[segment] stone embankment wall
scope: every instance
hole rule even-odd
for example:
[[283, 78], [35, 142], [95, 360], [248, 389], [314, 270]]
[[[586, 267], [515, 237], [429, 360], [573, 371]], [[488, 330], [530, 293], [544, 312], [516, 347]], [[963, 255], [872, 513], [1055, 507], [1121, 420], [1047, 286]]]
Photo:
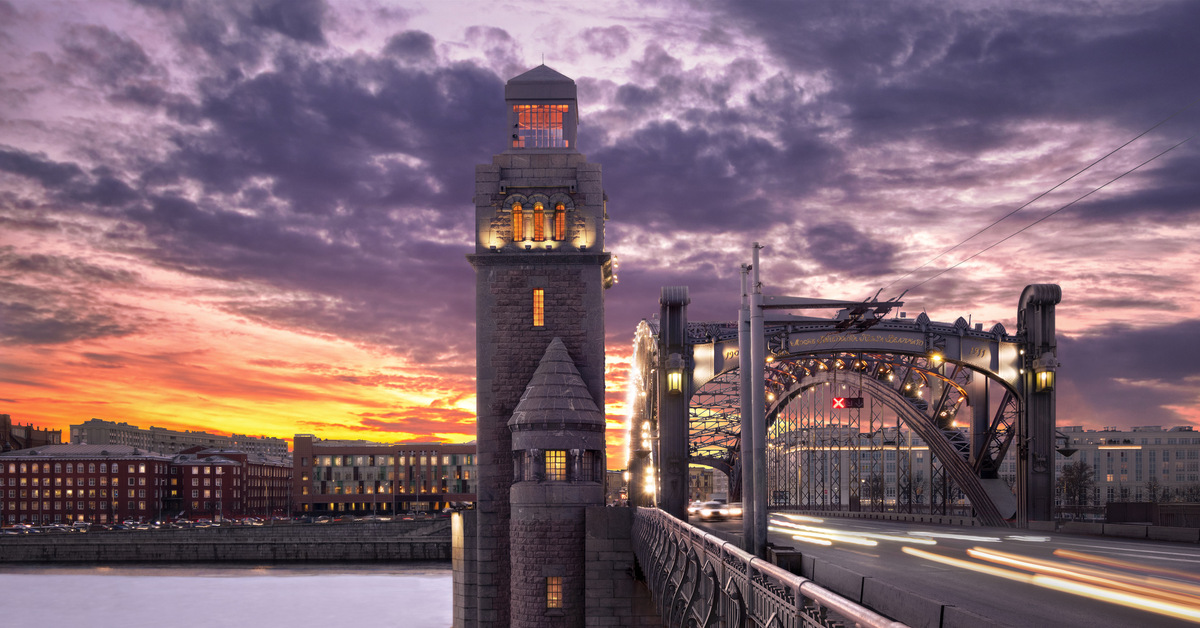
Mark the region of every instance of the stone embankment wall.
[[231, 527], [4, 536], [0, 538], [0, 564], [32, 562], [42, 563], [195, 562], [392, 561], [449, 561], [451, 557], [450, 520], [434, 521], [245, 527]]

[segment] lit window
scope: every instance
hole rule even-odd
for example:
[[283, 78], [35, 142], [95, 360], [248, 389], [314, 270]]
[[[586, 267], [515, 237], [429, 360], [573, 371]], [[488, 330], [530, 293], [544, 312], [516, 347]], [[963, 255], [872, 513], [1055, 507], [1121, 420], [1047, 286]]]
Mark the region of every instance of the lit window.
[[518, 242], [524, 240], [523, 210], [521, 204], [514, 204], [512, 208], [512, 222], [513, 234], [512, 238], [514, 242]]
[[546, 607], [550, 609], [560, 609], [563, 607], [562, 590], [562, 576], [550, 576], [546, 578]]
[[553, 105], [514, 105], [513, 109], [517, 116], [517, 132], [513, 140], [513, 148], [541, 148], [568, 147], [568, 141], [563, 135], [564, 117], [568, 110], [568, 105], [563, 104]]
[[545, 241], [545, 214], [543, 205], [537, 202], [534, 207], [533, 220], [533, 241]]
[[564, 481], [567, 479], [566, 450], [547, 450], [545, 453], [545, 479], [548, 481]]
[[561, 241], [565, 240], [565, 208], [563, 204], [560, 203], [556, 205], [554, 213], [554, 239], [557, 241]]
[[536, 327], [543, 327], [545, 323], [544, 318], [544, 289], [538, 288], [533, 290], [533, 325]]

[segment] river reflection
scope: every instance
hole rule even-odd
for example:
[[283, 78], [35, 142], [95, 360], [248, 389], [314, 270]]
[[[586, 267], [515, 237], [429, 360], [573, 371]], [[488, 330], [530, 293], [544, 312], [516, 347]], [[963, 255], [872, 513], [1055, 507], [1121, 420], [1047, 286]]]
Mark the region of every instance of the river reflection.
[[119, 628], [209, 628], [229, 626], [284, 627], [338, 624], [409, 627], [443, 627], [451, 625], [452, 586], [450, 566], [445, 563], [409, 563], [380, 565], [344, 564], [275, 565], [161, 565], [63, 566], [0, 566], [0, 589], [7, 601], [0, 624], [14, 628], [54, 625], [101, 626]]

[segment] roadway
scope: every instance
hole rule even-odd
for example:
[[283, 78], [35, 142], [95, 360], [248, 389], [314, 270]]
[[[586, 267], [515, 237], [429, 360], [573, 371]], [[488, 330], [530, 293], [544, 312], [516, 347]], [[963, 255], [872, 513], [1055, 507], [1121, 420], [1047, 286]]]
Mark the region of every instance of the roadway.
[[[821, 561], [911, 592], [939, 604], [956, 606], [998, 623], [1013, 626], [1098, 627], [1194, 626], [1200, 622], [1200, 547], [1194, 544], [1131, 540], [995, 528], [937, 526], [827, 517], [816, 521], [790, 520], [773, 513], [769, 541], [778, 547], [790, 547], [818, 561], [815, 581], [822, 585]], [[703, 524], [726, 533], [741, 534], [741, 520]], [[1155, 605], [1179, 607], [1188, 620], [1144, 609]]]

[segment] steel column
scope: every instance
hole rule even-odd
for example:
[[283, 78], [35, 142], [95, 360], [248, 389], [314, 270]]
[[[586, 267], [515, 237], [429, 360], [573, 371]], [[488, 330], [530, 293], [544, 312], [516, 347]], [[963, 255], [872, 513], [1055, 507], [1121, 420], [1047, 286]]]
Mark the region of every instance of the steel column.
[[[659, 445], [658, 470], [658, 506], [676, 518], [685, 519], [688, 493], [688, 456], [689, 420], [688, 404], [691, 390], [691, 347], [687, 345], [686, 324], [686, 307], [690, 300], [687, 287], [663, 287], [661, 293], [660, 331], [657, 381], [659, 388]], [[681, 370], [681, 391], [671, 393], [668, 379], [668, 365], [673, 356], [682, 361], [677, 367]]]
[[752, 275], [753, 283], [751, 295], [751, 344], [750, 351], [752, 420], [751, 429], [753, 434], [754, 514], [755, 527], [753, 555], [766, 559], [767, 519], [766, 460], [765, 375], [765, 349], [762, 284], [760, 279], [759, 244], [755, 242], [752, 248]]
[[1053, 374], [1058, 365], [1056, 357], [1055, 318], [1055, 305], [1061, 301], [1061, 287], [1051, 284], [1035, 284], [1026, 287], [1020, 298], [1018, 312], [1018, 334], [1024, 338], [1023, 408], [1018, 423], [1018, 488], [1018, 518], [1018, 525], [1027, 528], [1029, 521], [1049, 521], [1053, 519], [1054, 466], [1056, 421], [1053, 379], [1048, 389], [1039, 390], [1036, 371], [1045, 370]]
[[739, 311], [739, 329], [738, 340], [739, 350], [740, 458], [743, 510], [742, 528], [743, 536], [743, 549], [753, 554], [755, 517], [753, 459], [753, 430], [746, 429], [750, 423], [753, 414], [751, 395], [747, 393], [752, 389], [752, 378], [750, 366], [751, 343], [749, 279], [750, 266], [741, 265], [741, 307]]

